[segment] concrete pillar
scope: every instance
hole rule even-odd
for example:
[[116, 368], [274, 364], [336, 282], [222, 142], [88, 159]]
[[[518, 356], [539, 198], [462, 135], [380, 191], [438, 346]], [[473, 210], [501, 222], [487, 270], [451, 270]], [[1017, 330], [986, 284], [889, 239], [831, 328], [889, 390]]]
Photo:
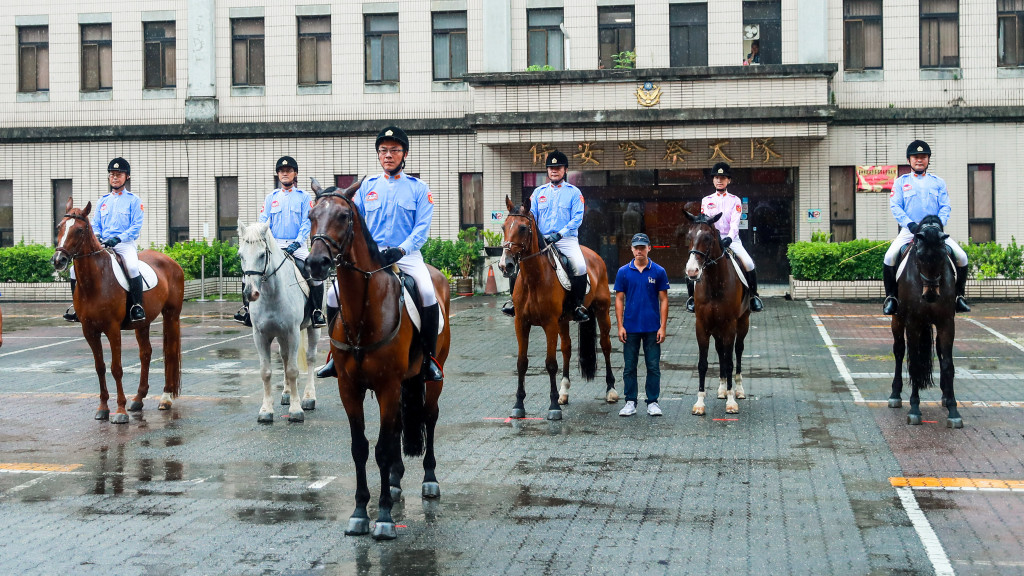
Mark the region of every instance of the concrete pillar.
[[188, 0], [188, 83], [185, 106], [185, 117], [187, 122], [217, 122], [218, 104], [216, 90], [216, 37], [215, 33], [216, 11], [216, 0]]
[[484, 0], [482, 8], [483, 16], [483, 32], [482, 37], [485, 45], [483, 51], [483, 72], [487, 73], [510, 72], [512, 68], [512, 50], [511, 33], [512, 29], [511, 16], [511, 0]]

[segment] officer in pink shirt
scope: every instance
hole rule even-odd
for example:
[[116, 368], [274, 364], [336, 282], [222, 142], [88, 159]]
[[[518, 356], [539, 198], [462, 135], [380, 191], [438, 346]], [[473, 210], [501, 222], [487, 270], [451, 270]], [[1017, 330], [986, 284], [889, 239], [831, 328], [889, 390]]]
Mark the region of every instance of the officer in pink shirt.
[[[747, 283], [751, 291], [750, 308], [753, 312], [763, 311], [763, 304], [758, 295], [756, 274], [753, 261], [742, 245], [738, 233], [742, 212], [742, 202], [740, 198], [728, 192], [727, 188], [731, 180], [730, 165], [724, 162], [718, 162], [712, 168], [713, 182], [716, 192], [707, 196], [702, 199], [701, 212], [709, 218], [721, 213], [723, 217], [718, 220], [715, 225], [721, 235], [722, 249], [730, 248], [739, 260], [746, 273]], [[689, 297], [686, 306], [688, 312], [694, 313], [693, 284], [687, 281]]]

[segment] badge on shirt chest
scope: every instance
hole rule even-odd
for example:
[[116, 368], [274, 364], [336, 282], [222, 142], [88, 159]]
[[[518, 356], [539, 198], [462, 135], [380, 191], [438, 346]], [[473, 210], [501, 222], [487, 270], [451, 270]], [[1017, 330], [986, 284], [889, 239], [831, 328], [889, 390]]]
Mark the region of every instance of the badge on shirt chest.
[[716, 206], [716, 204], [712, 202], [710, 202], [706, 205], [707, 209], [714, 209]]
[[377, 191], [372, 190], [367, 193], [365, 197], [365, 201], [377, 201], [379, 198]]
[[547, 196], [546, 195], [542, 195], [538, 197], [538, 203], [541, 204], [546, 204], [548, 200]]
[[277, 200], [273, 200], [271, 204], [271, 208], [277, 208], [279, 205], [279, 201]]
[[109, 211], [109, 208], [107, 203], [103, 203], [100, 207], [100, 213], [104, 213], [104, 214]]
[[648, 277], [648, 283], [651, 284], [655, 284], [656, 282], [654, 277]]
[[905, 183], [902, 188], [903, 188], [903, 191], [906, 192], [910, 191], [913, 189], [913, 185], [909, 183]]

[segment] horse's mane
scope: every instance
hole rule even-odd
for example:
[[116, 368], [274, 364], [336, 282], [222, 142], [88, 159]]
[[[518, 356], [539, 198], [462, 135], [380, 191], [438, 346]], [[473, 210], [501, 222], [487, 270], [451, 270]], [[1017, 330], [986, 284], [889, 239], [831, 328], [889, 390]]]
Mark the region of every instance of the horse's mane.
[[944, 230], [941, 220], [937, 215], [928, 215], [921, 220], [920, 225], [921, 226], [931, 225], [938, 226], [939, 230], [942, 231]]
[[368, 251], [373, 262], [378, 265], [382, 265], [383, 261], [381, 259], [379, 246], [373, 238], [366, 224], [365, 220], [353, 201], [338, 192], [338, 187], [332, 186], [322, 191], [321, 194], [333, 193], [337, 193], [343, 197], [352, 210], [359, 224], [363, 239], [367, 246]]
[[712, 226], [710, 219], [706, 214], [702, 213], [696, 215], [693, 220], [693, 224], [706, 224]]
[[509, 216], [516, 216], [528, 218], [533, 223], [533, 227], [537, 229], [538, 243], [539, 249], [543, 249], [548, 245], [543, 235], [539, 233], [539, 229], [531, 211], [525, 209], [525, 205], [521, 205], [514, 210], [509, 212]]

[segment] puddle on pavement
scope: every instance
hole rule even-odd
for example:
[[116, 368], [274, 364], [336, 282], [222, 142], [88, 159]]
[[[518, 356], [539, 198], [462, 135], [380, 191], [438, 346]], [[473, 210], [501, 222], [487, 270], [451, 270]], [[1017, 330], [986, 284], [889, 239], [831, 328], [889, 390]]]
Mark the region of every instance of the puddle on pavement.
[[[894, 525], [902, 525], [896, 517], [896, 511], [902, 510], [902, 505], [897, 497], [893, 497], [874, 500], [853, 499], [849, 501], [856, 525], [861, 530], [882, 527], [888, 528]], [[909, 523], [909, 519], [904, 521]]]
[[960, 508], [948, 494], [936, 493], [931, 493], [923, 491], [915, 491], [915, 495], [919, 507], [924, 511], [945, 510], [954, 510]]
[[218, 348], [213, 350], [213, 354], [216, 358], [221, 359], [242, 359], [242, 350], [235, 348]]
[[316, 520], [337, 521], [339, 516], [335, 513], [329, 513], [317, 507], [295, 509], [291, 508], [247, 507], [235, 512], [235, 516], [242, 522], [264, 525], [271, 525], [283, 522], [290, 522]]

